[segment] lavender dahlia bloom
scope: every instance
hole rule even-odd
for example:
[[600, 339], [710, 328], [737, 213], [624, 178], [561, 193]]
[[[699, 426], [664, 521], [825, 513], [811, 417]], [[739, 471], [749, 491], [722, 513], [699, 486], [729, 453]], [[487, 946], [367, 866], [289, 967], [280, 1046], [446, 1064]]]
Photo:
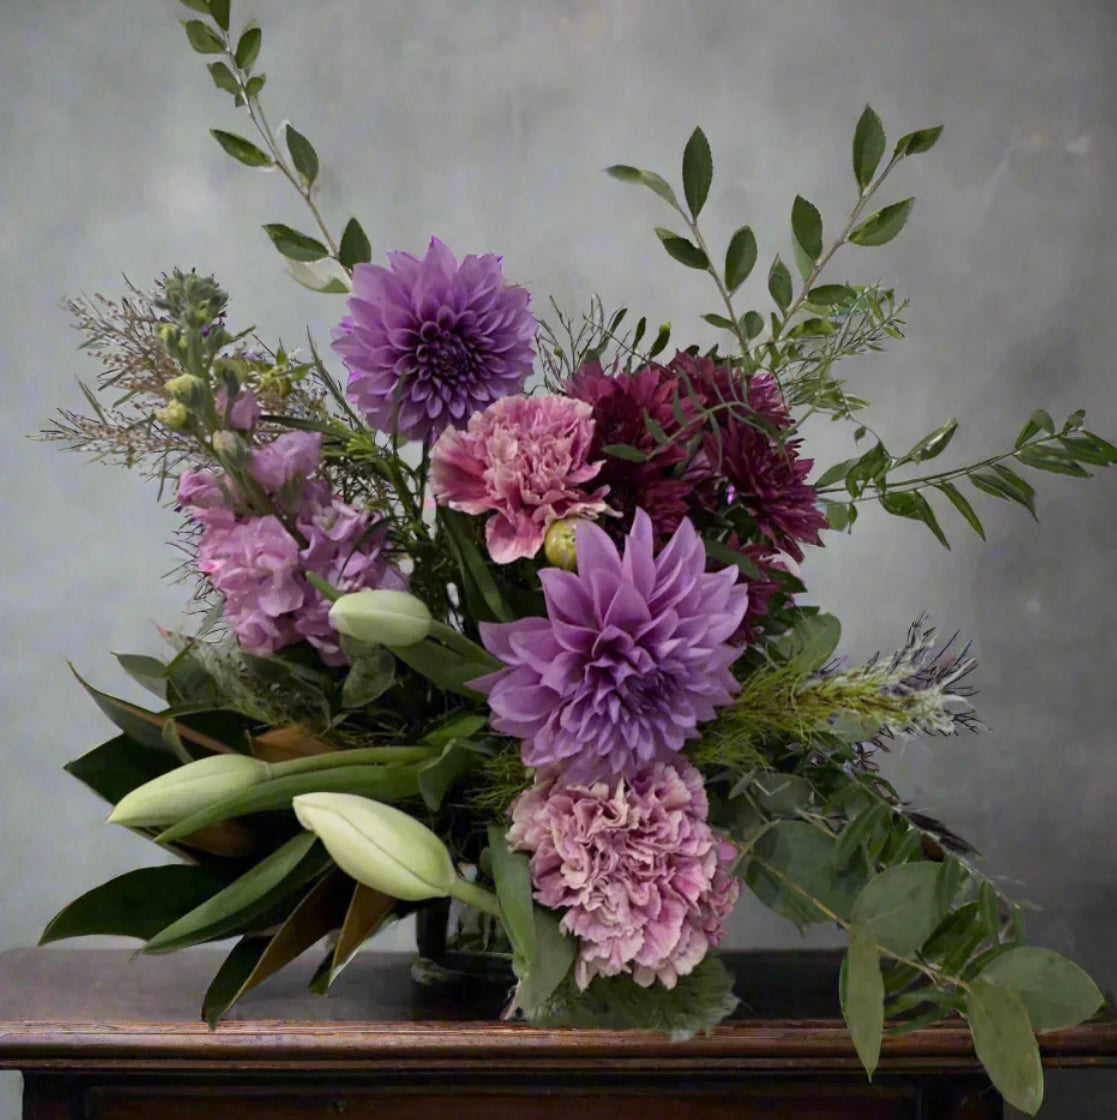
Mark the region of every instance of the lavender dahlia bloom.
[[604, 530], [587, 521], [577, 525], [577, 574], [549, 567], [540, 572], [549, 617], [482, 625], [483, 644], [507, 667], [471, 683], [488, 696], [494, 730], [521, 739], [524, 764], [533, 767], [559, 766], [573, 782], [634, 772], [652, 761], [672, 758], [721, 705], [728, 704], [739, 687], [729, 668], [741, 651], [728, 643], [747, 611], [748, 589], [738, 583], [736, 566], [707, 574], [705, 547], [691, 523], [685, 520], [658, 555], [654, 555], [654, 530], [648, 514], [637, 510], [622, 558]]
[[429, 441], [448, 426], [462, 427], [471, 415], [497, 399], [520, 391], [531, 369], [536, 322], [528, 309], [530, 297], [525, 288], [504, 285], [500, 257], [492, 254], [466, 256], [459, 265], [448, 248], [434, 237], [422, 261], [400, 251], [388, 254], [389, 268], [360, 263], [353, 269], [353, 294], [348, 302], [349, 314], [333, 332], [333, 347], [350, 371], [348, 395], [373, 428]]
[[509, 844], [530, 853], [535, 898], [545, 906], [565, 911], [560, 925], [580, 940], [574, 980], [584, 990], [594, 977], [631, 973], [636, 983], [648, 987], [657, 979], [669, 988], [694, 968], [722, 936], [724, 922], [736, 900], [740, 884], [728, 873], [737, 853], [732, 844], [716, 839], [707, 822], [708, 804], [701, 773], [680, 760], [674, 764], [655, 763], [631, 777], [585, 786], [546, 775], [513, 803]]

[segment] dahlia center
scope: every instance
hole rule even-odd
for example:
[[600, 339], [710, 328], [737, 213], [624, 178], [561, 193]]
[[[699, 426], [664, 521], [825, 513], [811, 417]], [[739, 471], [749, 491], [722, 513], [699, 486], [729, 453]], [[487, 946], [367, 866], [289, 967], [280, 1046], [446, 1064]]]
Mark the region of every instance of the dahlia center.
[[415, 353], [419, 367], [430, 376], [440, 382], [452, 382], [471, 377], [477, 368], [477, 357], [472, 345], [456, 333], [435, 328], [429, 331], [425, 330]]

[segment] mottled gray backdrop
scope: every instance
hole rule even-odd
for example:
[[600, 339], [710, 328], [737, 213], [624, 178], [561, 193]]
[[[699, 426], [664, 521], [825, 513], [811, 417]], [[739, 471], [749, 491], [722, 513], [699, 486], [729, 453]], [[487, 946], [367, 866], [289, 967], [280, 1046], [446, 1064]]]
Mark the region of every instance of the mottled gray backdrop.
[[[667, 216], [657, 199], [604, 177], [603, 166], [621, 160], [676, 174], [678, 153], [695, 122], [705, 125], [718, 164], [705, 222], [717, 244], [744, 221], [760, 230], [763, 258], [787, 249], [786, 216], [796, 191], [817, 202], [832, 230], [850, 205], [849, 134], [866, 100], [880, 111], [891, 135], [940, 121], [947, 126], [941, 146], [898, 172], [894, 192], [920, 196], [909, 229], [888, 249], [839, 254], [833, 278], [886, 279], [912, 300], [908, 340], [852, 370], [854, 390], [873, 399], [872, 422], [899, 449], [952, 414], [962, 421], [951, 463], [1004, 447], [1037, 404], [1059, 417], [1083, 405], [1097, 431], [1117, 436], [1113, 343], [1115, 234], [1110, 217], [1117, 186], [1117, 10], [1111, 0], [455, 0], [235, 0], [234, 19], [262, 18], [268, 106], [276, 123], [288, 117], [316, 143], [325, 165], [321, 205], [336, 230], [351, 212], [360, 214], [375, 250], [421, 250], [434, 232], [458, 252], [501, 251], [510, 277], [575, 308], [593, 293], [690, 332], [699, 314], [717, 306], [702, 277], [668, 261], [650, 229]], [[60, 766], [110, 733], [65, 669], [68, 657], [97, 683], [132, 695], [109, 651], [159, 649], [152, 622], [177, 623], [184, 591], [165, 582], [175, 518], [138, 479], [24, 440], [54, 408], [79, 402], [75, 378], [95, 374], [57, 304], [65, 294], [120, 291], [122, 273], [141, 283], [175, 265], [215, 272], [231, 292], [233, 323], [298, 345], [306, 322], [324, 339], [342, 305], [291, 284], [259, 224], [305, 219], [286, 182], [231, 162], [208, 136], [208, 127], [242, 128], [228, 97], [216, 91], [175, 21], [187, 12], [170, 0], [4, 0], [0, 66], [3, 437], [2, 696], [4, 755], [0, 801], [0, 947], [33, 943], [49, 916], [79, 892], [154, 855], [141, 841], [102, 825], [103, 810]], [[1078, 956], [1107, 988], [1117, 986], [1117, 859], [1110, 826], [1117, 799], [1114, 658], [1117, 475], [1085, 481], [1041, 476], [1038, 526], [1020, 509], [981, 499], [989, 540], [984, 545], [944, 510], [954, 551], [943, 551], [922, 527], [866, 510], [852, 538], [831, 538], [806, 568], [813, 599], [842, 616], [850, 655], [896, 645], [920, 610], [974, 638], [980, 657], [981, 710], [993, 730], [985, 737], [909, 744], [888, 761], [889, 773], [917, 804], [941, 813], [987, 854], [989, 867], [1040, 907], [1032, 923], [1035, 939]], [[1046, 1117], [1111, 1116], [1105, 1076], [1051, 1077]], [[732, 928], [737, 945], [794, 945], [798, 935], [750, 906]], [[822, 466], [849, 452], [838, 429], [819, 428], [813, 447]], [[17, 1115], [17, 1085], [11, 1076], [0, 1114]], [[759, 276], [747, 294], [765, 301]]]

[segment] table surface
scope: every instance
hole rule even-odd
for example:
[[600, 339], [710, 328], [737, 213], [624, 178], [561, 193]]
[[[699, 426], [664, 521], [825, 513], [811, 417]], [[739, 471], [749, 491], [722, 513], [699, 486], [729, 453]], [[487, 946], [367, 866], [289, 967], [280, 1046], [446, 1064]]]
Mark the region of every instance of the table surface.
[[[646, 1033], [599, 1030], [540, 1029], [497, 1020], [504, 992], [494, 987], [429, 989], [412, 981], [405, 954], [365, 953], [338, 978], [330, 997], [305, 992], [315, 961], [299, 960], [249, 993], [213, 1033], [198, 1019], [202, 995], [222, 958], [217, 952], [202, 950], [152, 957], [119, 950], [15, 949], [0, 955], [0, 1067], [30, 1071], [66, 1068], [133, 1070], [356, 1071], [375, 1065], [394, 1069], [415, 1068], [573, 1070], [609, 1064], [611, 1068], [672, 1070], [724, 1068], [854, 1070], [859, 1064], [835, 1004], [837, 956], [827, 952], [758, 952], [725, 955], [738, 977], [743, 1006], [735, 1018], [708, 1034], [681, 1043]], [[884, 1041], [881, 1070], [977, 1070], [967, 1027], [957, 1020]], [[1117, 1021], [1105, 1020], [1039, 1037], [1046, 1065], [1060, 1067], [1117, 1065]]]

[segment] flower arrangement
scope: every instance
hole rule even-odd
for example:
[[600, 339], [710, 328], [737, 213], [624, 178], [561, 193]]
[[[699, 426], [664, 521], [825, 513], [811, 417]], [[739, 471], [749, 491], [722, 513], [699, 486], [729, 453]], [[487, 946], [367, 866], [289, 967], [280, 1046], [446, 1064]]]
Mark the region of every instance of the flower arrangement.
[[[1100, 1009], [1101, 992], [1072, 961], [1025, 943], [1021, 909], [982, 871], [972, 848], [940, 822], [912, 810], [878, 769], [890, 739], [981, 731], [968, 682], [975, 659], [920, 618], [897, 653], [852, 666], [837, 657], [838, 619], [804, 603], [801, 563], [827, 532], [848, 532], [868, 500], [947, 541], [930, 497], [985, 535], [964, 487], [1034, 510], [1036, 493], [1020, 468], [1078, 476], [1117, 463], [1117, 448], [1085, 429], [1081, 411], [1060, 424], [1037, 409], [1012, 446], [973, 465], [912, 475], [950, 445], [953, 419], [897, 455], [860, 418], [865, 406], [836, 374], [836, 363], [901, 337], [905, 305], [888, 288], [821, 280], [839, 248], [884, 246], [903, 230], [914, 200], [871, 206], [893, 171], [934, 146], [940, 127], [907, 133], [888, 151], [881, 119], [867, 106], [852, 137], [856, 201], [839, 235], [827, 244], [819, 211], [801, 196], [791, 206], [793, 272], [777, 254], [766, 273], [771, 309], [742, 311], [733, 301], [759, 261], [758, 239], [746, 224], [716, 257], [699, 225], [714, 173], [709, 142], [696, 128], [682, 154], [682, 199], [661, 175], [618, 164], [608, 174], [656, 193], [685, 230], [655, 230], [670, 258], [712, 279], [722, 309], [702, 317], [728, 339], [706, 351], [593, 301], [586, 314], [537, 319], [529, 291], [506, 278], [498, 255], [456, 255], [434, 236], [421, 257], [395, 251], [379, 266], [355, 217], [335, 238], [314, 201], [320, 157], [292, 125], [275, 132], [263, 111], [259, 26], [230, 31], [230, 0], [185, 0], [187, 39], [257, 131], [259, 143], [214, 129], [220, 147], [244, 165], [279, 170], [310, 208], [314, 235], [277, 223], [263, 227], [300, 284], [345, 298], [329, 346], [297, 355], [231, 326], [227, 295], [213, 278], [176, 270], [120, 299], [73, 300], [68, 307], [104, 369], [83, 413], [61, 412], [44, 436], [144, 471], [172, 488], [200, 616], [193, 634], [166, 632], [167, 659], [121, 654], [121, 667], [163, 702], [149, 711], [82, 683], [119, 732], [67, 769], [113, 805], [109, 820], [149, 838], [182, 861], [136, 870], [91, 890], [52, 919], [43, 941], [100, 932], [136, 937], [151, 954], [238, 936], [202, 1002], [211, 1027], [251, 987], [328, 936], [314, 988], [325, 992], [360, 947], [395, 918], [454, 898], [485, 945], [506, 945], [516, 979], [506, 1013], [536, 1023], [598, 1024], [686, 1035], [711, 1028], [734, 1010], [733, 979], [713, 951], [742, 888], [799, 927], [830, 922], [849, 935], [840, 996], [854, 1046], [871, 1076], [883, 1037], [962, 1014], [993, 1083], [1020, 1109], [1038, 1110], [1043, 1084], [1035, 1032], [1075, 1025]], [[852, 425], [863, 452], [820, 472], [804, 452], [803, 421], [819, 414]]]

